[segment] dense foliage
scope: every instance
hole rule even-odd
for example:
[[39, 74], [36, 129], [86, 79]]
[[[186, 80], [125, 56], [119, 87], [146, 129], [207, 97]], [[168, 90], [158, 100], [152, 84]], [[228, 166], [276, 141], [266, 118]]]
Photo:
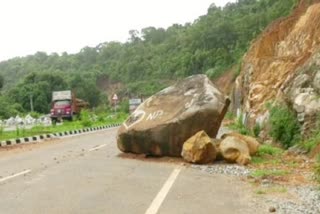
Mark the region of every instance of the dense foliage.
[[300, 138], [300, 126], [298, 121], [294, 113], [285, 105], [276, 105], [271, 107], [270, 108], [270, 117], [269, 122], [271, 127], [270, 134], [275, 140], [279, 142], [286, 148], [288, 148], [298, 142], [299, 142]]
[[175, 24], [166, 29], [151, 27], [147, 27], [141, 30], [131, 30], [129, 39], [126, 43], [108, 42], [100, 44], [95, 47], [86, 47], [76, 54], [70, 54], [64, 53], [60, 55], [54, 53], [49, 55], [41, 51], [31, 56], [11, 59], [0, 63], [0, 73], [5, 79], [4, 83], [5, 96], [10, 96], [10, 102], [19, 104], [26, 111], [30, 110], [29, 100], [32, 95], [35, 104], [34, 109], [40, 112], [48, 112], [51, 91], [57, 89], [65, 89], [70, 88], [76, 91], [77, 96], [90, 102], [91, 106], [96, 106], [106, 99], [100, 92], [111, 84], [120, 83], [122, 88], [118, 93], [123, 96], [137, 95], [148, 96], [166, 86], [174, 80], [187, 76], [200, 73], [205, 73], [213, 78], [218, 76], [227, 69], [238, 63], [252, 41], [272, 20], [289, 14], [297, 0], [238, 0], [238, 3], [228, 3], [224, 8], [216, 7], [213, 3], [209, 8], [207, 14], [200, 17], [192, 23], [187, 23], [183, 25]]

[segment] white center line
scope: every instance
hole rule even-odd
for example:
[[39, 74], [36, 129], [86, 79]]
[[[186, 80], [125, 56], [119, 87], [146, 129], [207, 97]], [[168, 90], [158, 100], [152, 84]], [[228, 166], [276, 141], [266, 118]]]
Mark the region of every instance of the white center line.
[[175, 168], [157, 195], [154, 199], [149, 207], [145, 213], [146, 214], [156, 214], [158, 211], [161, 205], [171, 188], [179, 174], [182, 169], [181, 167], [177, 167], [179, 168]]
[[97, 146], [92, 148], [88, 150], [90, 152], [95, 151], [104, 147], [108, 145], [106, 144], [102, 144], [104, 145]]
[[31, 172], [31, 170], [29, 169], [24, 171], [23, 171], [10, 176], [5, 177], [0, 179], [0, 183], [5, 181], [19, 176], [24, 175]]

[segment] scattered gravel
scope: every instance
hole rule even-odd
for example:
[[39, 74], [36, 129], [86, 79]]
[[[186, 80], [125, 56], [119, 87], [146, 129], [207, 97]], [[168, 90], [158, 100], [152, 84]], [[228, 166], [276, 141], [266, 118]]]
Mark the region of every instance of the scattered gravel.
[[207, 172], [211, 174], [222, 174], [236, 176], [242, 177], [243, 176], [249, 176], [251, 172], [248, 168], [244, 166], [240, 166], [235, 164], [215, 164], [213, 165], [191, 165], [192, 168], [199, 169], [199, 170]]
[[267, 203], [275, 207], [276, 207], [277, 213], [286, 214], [319, 214], [320, 212], [320, 192], [318, 188], [311, 186], [301, 186], [297, 187], [289, 188], [288, 193], [296, 197], [290, 199], [284, 198], [267, 200]]
[[[275, 208], [275, 212], [279, 214], [320, 214], [320, 189], [314, 186], [298, 186], [294, 187], [286, 186], [288, 195], [291, 197], [278, 197], [270, 195], [271, 196], [265, 195], [267, 196], [264, 201], [268, 206], [268, 207]], [[212, 174], [221, 174], [234, 176], [241, 177], [245, 177], [250, 176], [251, 170], [244, 166], [234, 165], [230, 164], [218, 163], [220, 164], [208, 165], [191, 165], [192, 168], [196, 169]]]

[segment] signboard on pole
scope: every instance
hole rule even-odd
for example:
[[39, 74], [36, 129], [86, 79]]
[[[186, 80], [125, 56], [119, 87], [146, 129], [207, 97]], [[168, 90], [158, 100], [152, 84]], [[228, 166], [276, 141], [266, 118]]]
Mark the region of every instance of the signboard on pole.
[[129, 111], [130, 113], [134, 112], [137, 108], [142, 102], [142, 99], [138, 98], [134, 98], [136, 99], [130, 99], [129, 102]]

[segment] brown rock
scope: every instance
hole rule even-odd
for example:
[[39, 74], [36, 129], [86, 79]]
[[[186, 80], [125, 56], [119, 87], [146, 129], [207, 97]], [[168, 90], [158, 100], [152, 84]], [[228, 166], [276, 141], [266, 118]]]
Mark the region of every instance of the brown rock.
[[140, 153], [159, 156], [180, 156], [181, 154], [183, 143], [193, 135], [202, 130], [206, 132], [211, 138], [215, 137], [219, 129], [222, 120], [227, 110], [230, 101], [215, 87], [205, 75], [196, 75], [187, 78], [170, 87], [163, 90], [152, 96], [141, 104], [130, 116], [118, 130], [117, 143], [119, 149], [124, 152]]
[[213, 143], [212, 144], [210, 137], [203, 131], [201, 131], [196, 134], [187, 140], [183, 145], [181, 156], [188, 162], [200, 164], [203, 164], [212, 162], [216, 159], [217, 153], [216, 148]]
[[256, 154], [259, 148], [260, 144], [254, 137], [244, 135], [234, 132], [230, 133], [228, 133], [223, 135], [222, 138], [223, 139], [229, 136], [232, 136], [239, 139], [239, 140], [243, 141], [247, 143], [249, 149], [249, 153], [251, 156]]
[[214, 146], [217, 153], [216, 157], [216, 161], [217, 160], [219, 161], [224, 159], [221, 153], [220, 146], [222, 140], [220, 139], [211, 139], [211, 141]]
[[249, 163], [251, 159], [249, 151], [249, 148], [247, 143], [239, 138], [234, 136], [228, 136], [224, 139], [223, 139], [220, 145], [220, 150], [222, 155], [225, 160], [231, 163], [237, 163], [243, 165], [245, 165]]
[[269, 207], [269, 212], [276, 212], [276, 208], [274, 207]]

